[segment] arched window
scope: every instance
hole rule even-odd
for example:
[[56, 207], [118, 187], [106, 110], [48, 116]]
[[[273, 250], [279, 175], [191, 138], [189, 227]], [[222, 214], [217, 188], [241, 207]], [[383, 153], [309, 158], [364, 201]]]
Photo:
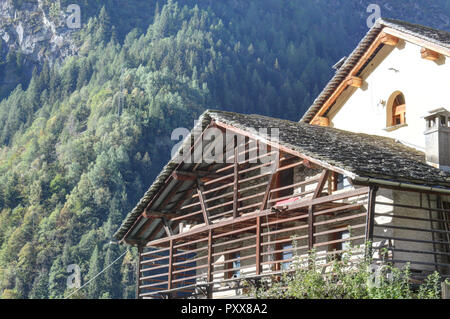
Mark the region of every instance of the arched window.
[[399, 91], [393, 93], [389, 99], [387, 107], [387, 127], [395, 126], [403, 124], [406, 124], [406, 104], [404, 94]]

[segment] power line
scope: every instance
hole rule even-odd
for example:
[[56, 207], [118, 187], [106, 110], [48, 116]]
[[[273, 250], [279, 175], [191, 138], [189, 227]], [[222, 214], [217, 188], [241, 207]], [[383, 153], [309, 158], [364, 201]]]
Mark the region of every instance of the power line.
[[110, 264], [88, 281], [79, 288], [63, 299], [67, 299], [69, 298], [76, 293], [82, 289], [95, 279], [105, 271], [109, 268], [120, 259], [128, 252], [128, 249], [126, 249], [124, 253], [116, 259]]

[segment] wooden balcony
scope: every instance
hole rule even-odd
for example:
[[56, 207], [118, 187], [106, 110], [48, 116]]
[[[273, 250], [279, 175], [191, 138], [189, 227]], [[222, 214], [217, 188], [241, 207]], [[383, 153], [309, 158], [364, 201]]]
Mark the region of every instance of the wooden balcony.
[[[296, 201], [289, 204], [256, 211], [208, 225], [202, 225], [180, 234], [150, 242], [140, 256], [139, 298], [169, 295], [173, 297], [183, 297], [187, 295], [205, 294], [210, 296], [214, 292], [236, 289], [242, 279], [249, 280], [266, 276], [272, 276], [289, 270], [295, 256], [305, 256], [313, 249], [323, 253], [324, 260], [329, 256], [340, 254], [342, 243], [350, 243], [355, 246], [364, 244], [366, 233], [367, 213], [363, 206], [367, 199], [369, 189], [364, 187], [334, 195]], [[351, 235], [343, 239], [334, 236], [349, 229], [342, 223], [351, 224]]]
[[[420, 275], [434, 268], [446, 276], [450, 265], [450, 209], [437, 207], [441, 195], [434, 194], [436, 204], [426, 203], [421, 197], [431, 195], [392, 186], [408, 202], [401, 204], [390, 190], [390, 195], [380, 192], [380, 199], [388, 196], [389, 202], [380, 201], [377, 194], [378, 186], [372, 183], [358, 185], [342, 170], [276, 144], [267, 145], [246, 135], [240, 146], [236, 140], [221, 150], [222, 161], [192, 163], [185, 161], [171, 167], [171, 171], [161, 183], [139, 212], [143, 211], [130, 227], [124, 237], [125, 242], [139, 246], [139, 258], [137, 296], [143, 298], [219, 297], [231, 291], [235, 294], [244, 293], [243, 280], [255, 284], [263, 277], [276, 277], [288, 272], [313, 250], [325, 267], [333, 256], [339, 258], [350, 246], [359, 250], [363, 258], [367, 252], [377, 262], [388, 262], [401, 265], [411, 261]], [[387, 248], [387, 255], [365, 250], [365, 243], [375, 241], [378, 249]], [[402, 205], [418, 211], [418, 215], [400, 211]], [[390, 218], [391, 222], [381, 224], [376, 219], [384, 215]], [[408, 224], [401, 221], [415, 219], [426, 224]], [[204, 154], [213, 146], [212, 142], [203, 146]], [[384, 205], [392, 205], [388, 213], [383, 209], [375, 210]], [[386, 234], [386, 229], [395, 231]]]

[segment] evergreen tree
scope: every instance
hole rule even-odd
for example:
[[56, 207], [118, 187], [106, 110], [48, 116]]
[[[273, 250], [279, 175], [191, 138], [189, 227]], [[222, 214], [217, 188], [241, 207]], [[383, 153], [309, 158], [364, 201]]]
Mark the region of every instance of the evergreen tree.
[[95, 276], [99, 274], [102, 269], [102, 266], [99, 255], [98, 247], [96, 246], [91, 256], [89, 263], [89, 271], [87, 276], [87, 280], [93, 280], [88, 284], [87, 291], [87, 296], [91, 299], [95, 299], [100, 298], [103, 287], [103, 283], [104, 281], [101, 275], [94, 279]]
[[66, 288], [67, 280], [67, 273], [64, 267], [60, 256], [58, 256], [53, 263], [50, 269], [48, 282], [49, 281], [48, 288], [49, 286], [49, 299], [58, 299], [63, 298], [64, 292]]
[[[122, 297], [121, 290], [121, 273], [120, 275], [121, 263], [117, 262], [114, 264], [105, 271], [104, 276], [105, 287], [104, 290], [109, 292], [109, 298], [117, 299]], [[111, 264], [119, 257], [119, 253], [117, 245], [109, 245], [105, 258], [105, 265], [107, 266]]]
[[31, 291], [30, 296], [31, 299], [47, 299], [49, 295], [48, 292], [48, 288], [49, 282], [48, 273], [44, 270], [39, 272], [39, 276], [35, 277]]

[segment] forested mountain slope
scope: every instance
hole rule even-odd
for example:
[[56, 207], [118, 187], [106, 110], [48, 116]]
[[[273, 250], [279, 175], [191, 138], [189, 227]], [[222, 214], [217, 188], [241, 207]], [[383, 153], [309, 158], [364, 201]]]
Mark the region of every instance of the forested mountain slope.
[[[178, 141], [170, 141], [172, 129], [179, 127], [192, 127], [196, 118], [207, 108], [253, 113], [298, 120], [332, 74], [331, 66], [344, 55], [349, 53], [367, 30], [366, 22], [368, 1], [259, 0], [245, 1], [180, 1], [156, 2], [132, 1], [122, 9], [120, 1], [83, 1], [80, 6], [85, 14], [84, 27], [72, 37], [78, 55], [66, 59], [61, 66], [52, 66], [47, 62], [34, 71], [31, 81], [18, 86], [0, 104], [0, 295], [4, 298], [61, 298], [70, 293], [66, 286], [68, 264], [80, 265], [83, 284], [124, 252], [126, 248], [109, 242], [122, 219], [136, 203], [169, 157], [172, 146]], [[93, 298], [130, 298], [134, 297], [135, 251], [130, 249], [126, 256], [76, 295]], [[426, 21], [435, 11], [438, 2], [449, 12], [447, 1], [436, 1], [433, 6], [421, 4], [421, 9], [430, 12], [417, 14], [417, 9], [407, 1], [396, 1], [387, 16], [440, 27]]]

